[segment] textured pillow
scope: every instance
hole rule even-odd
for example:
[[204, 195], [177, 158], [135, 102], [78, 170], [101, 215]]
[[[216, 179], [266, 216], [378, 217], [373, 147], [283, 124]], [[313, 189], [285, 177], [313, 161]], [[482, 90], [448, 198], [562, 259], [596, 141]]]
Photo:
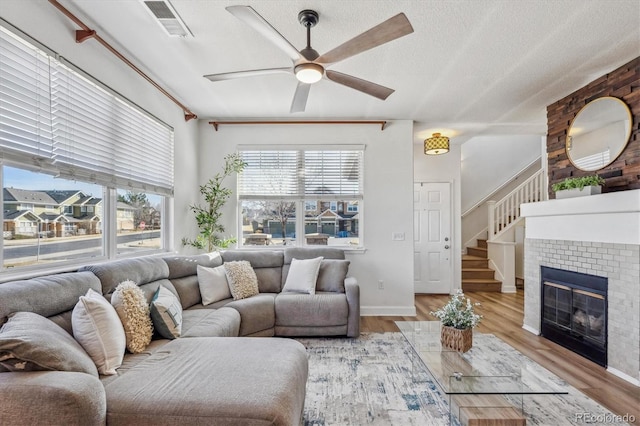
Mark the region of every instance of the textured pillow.
[[160, 285], [154, 295], [151, 304], [151, 317], [155, 328], [162, 337], [169, 339], [174, 339], [181, 336], [182, 318], [182, 308], [179, 299], [168, 289]]
[[86, 295], [80, 297], [72, 312], [72, 319], [73, 335], [89, 355], [95, 364], [100, 374], [107, 375], [116, 375], [116, 370], [122, 363], [126, 347], [126, 338], [122, 324], [114, 307], [100, 294], [90, 288]]
[[316, 285], [316, 291], [333, 292], [345, 293], [344, 281], [347, 275], [350, 262], [349, 260], [328, 259], [324, 259], [321, 263]]
[[198, 282], [203, 305], [207, 305], [222, 300], [227, 299], [232, 297], [225, 271], [225, 267], [222, 265], [214, 268], [204, 267], [200, 265], [197, 265], [197, 270]]
[[316, 288], [316, 283], [320, 267], [323, 257], [318, 257], [311, 259], [292, 259], [286, 280], [282, 292], [295, 292], [300, 293], [315, 294]]
[[230, 290], [234, 300], [242, 299], [259, 294], [258, 282], [255, 272], [248, 261], [232, 261], [223, 263], [229, 285]]
[[116, 288], [111, 298], [111, 303], [114, 307], [123, 326], [125, 332], [127, 349], [132, 353], [139, 353], [143, 351], [151, 341], [153, 330], [150, 314], [150, 310], [143, 292], [134, 281], [128, 280], [120, 283]]
[[11, 371], [59, 371], [82, 372], [98, 377], [98, 372], [91, 358], [74, 338], [62, 328], [47, 318], [31, 312], [19, 312], [10, 316], [8, 320], [0, 330], [0, 370]]

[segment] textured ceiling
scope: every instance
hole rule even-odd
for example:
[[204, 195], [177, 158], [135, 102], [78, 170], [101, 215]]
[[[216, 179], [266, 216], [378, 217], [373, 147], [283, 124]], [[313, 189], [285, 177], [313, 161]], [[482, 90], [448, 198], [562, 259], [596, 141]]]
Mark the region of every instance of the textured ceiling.
[[[333, 65], [329, 68], [394, 88], [395, 92], [385, 102], [324, 79], [312, 86], [305, 113], [290, 114], [289, 109], [296, 84], [294, 75], [273, 75], [212, 83], [201, 76], [208, 74], [262, 68], [290, 66], [291, 62], [287, 55], [224, 9], [237, 2], [218, 0], [172, 0], [172, 4], [194, 34], [193, 38], [169, 38], [139, 0], [60, 0], [67, 8], [81, 17], [104, 38], [116, 46], [201, 118], [229, 119], [260, 118], [288, 119], [409, 119], [416, 121], [416, 141], [439, 129], [459, 143], [479, 134], [546, 134], [546, 106], [640, 55], [640, 0], [634, 0], [349, 0], [298, 1], [294, 0], [245, 0], [242, 4], [250, 5], [298, 49], [305, 46], [305, 30], [297, 21], [298, 11], [312, 8], [320, 14], [319, 24], [312, 29], [312, 46], [321, 54], [400, 12], [404, 12], [414, 27], [414, 33]], [[54, 19], [66, 19], [52, 9]]]

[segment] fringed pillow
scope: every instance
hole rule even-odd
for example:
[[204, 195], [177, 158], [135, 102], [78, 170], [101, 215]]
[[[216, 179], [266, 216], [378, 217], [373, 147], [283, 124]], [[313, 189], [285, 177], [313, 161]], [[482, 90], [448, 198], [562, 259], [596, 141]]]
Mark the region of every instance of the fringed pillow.
[[259, 288], [256, 274], [249, 261], [232, 261], [224, 263], [225, 270], [230, 290], [234, 300], [242, 299], [259, 294]]
[[124, 328], [126, 339], [126, 346], [130, 353], [139, 353], [145, 350], [151, 341], [153, 332], [153, 328], [150, 316], [150, 311], [143, 292], [136, 283], [130, 280], [127, 280], [120, 283], [116, 288], [111, 298], [111, 302], [116, 310]]

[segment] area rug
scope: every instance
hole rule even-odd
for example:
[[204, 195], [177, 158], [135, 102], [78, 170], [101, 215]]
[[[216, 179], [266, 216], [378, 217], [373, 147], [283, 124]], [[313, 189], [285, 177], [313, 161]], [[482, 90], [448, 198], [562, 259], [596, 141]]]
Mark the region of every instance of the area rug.
[[[413, 363], [413, 351], [401, 333], [364, 333], [358, 338], [302, 338], [296, 339], [306, 346], [309, 357], [309, 375], [304, 413], [304, 426], [357, 425], [437, 426], [449, 424], [448, 398], [440, 393], [428, 372]], [[497, 351], [511, 351], [529, 361], [539, 374], [548, 374], [550, 379], [567, 388], [569, 395], [525, 396], [524, 407], [528, 425], [548, 426], [614, 424], [628, 424], [617, 420], [614, 414], [524, 356], [495, 336], [486, 334]]]

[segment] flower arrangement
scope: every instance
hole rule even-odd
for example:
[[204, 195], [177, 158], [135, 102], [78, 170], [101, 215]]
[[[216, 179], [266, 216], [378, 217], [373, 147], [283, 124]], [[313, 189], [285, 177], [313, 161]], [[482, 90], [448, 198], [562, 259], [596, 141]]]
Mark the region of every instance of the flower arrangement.
[[482, 318], [482, 316], [474, 312], [474, 306], [479, 306], [481, 303], [471, 303], [470, 299], [466, 297], [466, 304], [463, 290], [458, 289], [456, 293], [452, 295], [449, 301], [443, 307], [436, 311], [432, 311], [429, 313], [439, 318], [443, 326], [448, 326], [463, 330], [473, 328], [478, 325]]

